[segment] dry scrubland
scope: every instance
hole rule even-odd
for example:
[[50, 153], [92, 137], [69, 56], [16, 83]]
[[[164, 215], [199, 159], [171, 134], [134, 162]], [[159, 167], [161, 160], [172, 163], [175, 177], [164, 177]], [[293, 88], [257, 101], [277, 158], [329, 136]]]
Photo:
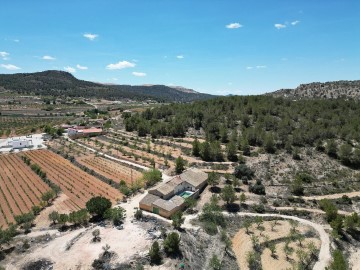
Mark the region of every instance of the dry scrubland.
[[[284, 247], [287, 240], [292, 238], [289, 235], [292, 227], [289, 221], [283, 220], [277, 220], [276, 225], [272, 228], [274, 221], [265, 221], [259, 229], [255, 223], [252, 224], [247, 233], [245, 228], [239, 230], [232, 239], [233, 252], [235, 252], [240, 269], [249, 269], [247, 257], [249, 253], [254, 252], [253, 239], [258, 238], [259, 243], [262, 247], [261, 254], [261, 261], [262, 269], [266, 270], [281, 269], [287, 269], [291, 268], [293, 264], [299, 262], [299, 259], [296, 254], [296, 250], [302, 250], [307, 252], [309, 243], [313, 242], [317, 249], [320, 247], [320, 241], [314, 232], [313, 233], [309, 227], [302, 225], [297, 226], [297, 231], [304, 236], [309, 235], [302, 241], [301, 245], [295, 240], [290, 241], [289, 246], [294, 252], [286, 258], [286, 255], [284, 251]], [[272, 255], [270, 248], [268, 246], [272, 243], [275, 247], [275, 255]]]

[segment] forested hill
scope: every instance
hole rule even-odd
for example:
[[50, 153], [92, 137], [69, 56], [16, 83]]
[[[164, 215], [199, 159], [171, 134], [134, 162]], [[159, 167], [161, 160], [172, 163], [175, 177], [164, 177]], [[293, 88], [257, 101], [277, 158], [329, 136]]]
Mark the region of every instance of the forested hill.
[[355, 81], [338, 81], [322, 83], [317, 82], [308, 84], [302, 84], [295, 89], [283, 89], [267, 94], [276, 97], [283, 97], [295, 99], [308, 98], [325, 98], [329, 99], [344, 98], [349, 98], [360, 99], [360, 80]]
[[127, 98], [139, 100], [153, 99], [162, 102], [188, 102], [212, 98], [214, 96], [195, 92], [189, 92], [162, 85], [139, 86], [121, 85], [107, 85], [79, 80], [69, 73], [61, 71], [43, 71], [45, 72], [29, 73], [7, 74], [0, 74], [0, 89], [10, 90], [18, 93], [25, 94], [60, 96], [80, 97], [91, 98], [100, 98], [112, 100]]
[[128, 131], [137, 131], [140, 137], [150, 133], [153, 138], [161, 136], [174, 136], [179, 137], [186, 136], [188, 131], [194, 134], [194, 130], [198, 130], [197, 134], [204, 134], [208, 142], [201, 149], [204, 160], [221, 161], [223, 157], [221, 151], [220, 142], [227, 143], [227, 150], [238, 148], [247, 153], [249, 146], [258, 146], [270, 153], [283, 149], [296, 155], [297, 149], [303, 147], [315, 147], [321, 150], [326, 146], [329, 154], [344, 158], [344, 163], [360, 166], [360, 110], [359, 101], [339, 99], [306, 99], [295, 101], [277, 97], [265, 96], [241, 96], [225, 97], [195, 102], [191, 104], [175, 104], [149, 109], [140, 114], [135, 114], [125, 118], [125, 126]]

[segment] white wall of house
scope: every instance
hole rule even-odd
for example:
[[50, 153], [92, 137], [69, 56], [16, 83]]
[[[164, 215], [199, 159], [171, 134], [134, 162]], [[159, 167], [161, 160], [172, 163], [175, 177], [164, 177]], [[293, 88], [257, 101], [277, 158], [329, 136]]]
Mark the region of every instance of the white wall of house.
[[190, 184], [184, 181], [185, 182], [183, 182], [175, 187], [174, 192], [176, 194], [177, 194], [183, 191], [187, 190], [191, 191], [195, 191], [195, 188]]
[[19, 149], [28, 147], [32, 145], [32, 141], [30, 140], [13, 140], [15, 141], [10, 141], [9, 144], [13, 149]]

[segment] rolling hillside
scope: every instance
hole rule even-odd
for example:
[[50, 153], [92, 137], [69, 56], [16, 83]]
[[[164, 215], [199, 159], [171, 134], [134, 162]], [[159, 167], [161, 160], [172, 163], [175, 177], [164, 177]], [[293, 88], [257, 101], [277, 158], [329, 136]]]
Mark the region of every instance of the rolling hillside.
[[267, 95], [271, 95], [275, 97], [283, 97], [295, 99], [310, 98], [332, 99], [341, 98], [347, 98], [360, 99], [360, 79], [355, 81], [338, 81], [322, 83], [318, 82], [307, 84], [302, 84], [294, 89], [282, 89], [271, 93], [267, 93]]
[[61, 71], [50, 71], [31, 73], [5, 74], [0, 74], [0, 89], [7, 90], [23, 94], [81, 97], [90, 98], [102, 98], [112, 100], [124, 99], [125, 98], [140, 100], [153, 99], [162, 102], [188, 102], [212, 98], [212, 95], [204, 94], [193, 91], [185, 91], [163, 85], [134, 86], [128, 85], [108, 85], [79, 80], [69, 73]]

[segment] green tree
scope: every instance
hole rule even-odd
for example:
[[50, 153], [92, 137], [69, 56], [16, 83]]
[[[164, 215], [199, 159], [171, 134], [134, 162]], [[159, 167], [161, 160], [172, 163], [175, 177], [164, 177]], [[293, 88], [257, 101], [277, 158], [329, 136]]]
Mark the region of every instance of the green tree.
[[58, 221], [59, 217], [59, 213], [57, 211], [53, 211], [49, 214], [49, 218], [53, 223], [54, 224]]
[[272, 134], [270, 134], [266, 136], [264, 146], [266, 152], [269, 153], [275, 153], [276, 149], [275, 142]]
[[104, 213], [105, 215], [106, 210], [110, 209], [112, 204], [110, 200], [106, 198], [99, 196], [98, 196], [90, 199], [86, 204], [86, 208], [89, 213], [98, 217], [99, 218], [103, 218]]
[[237, 190], [237, 189], [241, 184], [240, 180], [238, 178], [234, 177], [233, 180], [232, 184], [236, 190]]
[[352, 146], [346, 143], [340, 146], [339, 153], [339, 157], [342, 163], [346, 165], [350, 165], [351, 164], [352, 152]]
[[169, 255], [174, 255], [178, 253], [179, 252], [180, 238], [179, 234], [175, 232], [170, 232], [166, 238], [163, 243], [164, 249], [165, 252]]
[[182, 227], [180, 226], [184, 223], [185, 217], [184, 219], [182, 211], [177, 211], [174, 215], [173, 214], [171, 218], [172, 220], [172, 224], [175, 229], [179, 230]]
[[241, 193], [240, 198], [240, 203], [243, 204], [245, 203], [246, 199], [246, 195], [243, 193]]
[[50, 203], [50, 199], [51, 201], [55, 196], [55, 195], [54, 191], [50, 190], [51, 191], [48, 191], [42, 194], [41, 199], [48, 204]]
[[195, 207], [197, 203], [197, 200], [192, 197], [189, 197], [185, 199], [185, 206], [191, 213]]
[[211, 161], [211, 150], [209, 142], [206, 141], [202, 143], [201, 146], [200, 156], [202, 160], [207, 161]]
[[347, 262], [346, 261], [341, 251], [341, 250], [338, 249], [333, 252], [332, 257], [333, 259], [330, 265], [329, 266], [329, 270], [347, 270], [348, 268]]
[[186, 162], [180, 155], [176, 160], [175, 163], [175, 170], [176, 174], [180, 174], [185, 170]]
[[162, 180], [162, 174], [159, 170], [155, 169], [151, 169], [149, 170], [144, 172], [143, 175], [143, 179], [147, 186], [149, 187], [154, 185]]
[[150, 260], [152, 264], [160, 265], [158, 264], [160, 264], [162, 260], [162, 256], [161, 256], [159, 243], [156, 240], [152, 245], [149, 251]]
[[269, 243], [268, 247], [271, 252], [271, 256], [275, 258], [276, 256], [276, 247], [274, 243]]
[[38, 206], [33, 206], [31, 209], [34, 215], [38, 215], [41, 211], [41, 208]]
[[110, 208], [107, 209], [104, 214], [104, 218], [107, 219], [112, 220], [113, 224], [116, 226], [120, 225], [125, 217], [126, 212], [125, 209], [119, 206], [118, 207]]
[[243, 225], [245, 229], [247, 234], [248, 234], [250, 233], [249, 228], [251, 227], [252, 223], [250, 219], [245, 219], [243, 223]]
[[219, 175], [213, 171], [208, 174], [208, 178], [207, 183], [211, 186], [213, 187], [219, 184]]
[[290, 188], [291, 188], [291, 192], [295, 195], [300, 196], [304, 195], [304, 190], [303, 183], [300, 178], [295, 178], [295, 179], [291, 185]]
[[249, 167], [244, 164], [241, 164], [237, 166], [234, 171], [234, 174], [237, 178], [242, 179], [242, 177], [247, 177], [248, 179], [252, 179], [254, 175], [254, 171], [249, 168]]
[[326, 150], [328, 155], [335, 158], [337, 157], [337, 145], [335, 141], [333, 140], [329, 140], [327, 143], [327, 145]]
[[197, 138], [196, 137], [192, 144], [192, 153], [195, 157], [199, 157], [200, 156], [201, 146], [201, 145]]
[[344, 227], [349, 231], [353, 231], [357, 228], [360, 227], [360, 220], [359, 215], [355, 212], [350, 215], [345, 217], [344, 222]]
[[65, 225], [66, 223], [67, 221], [68, 223], [69, 217], [67, 214], [60, 214], [58, 219], [58, 223], [61, 225]]
[[236, 147], [236, 143], [234, 141], [230, 141], [227, 145], [226, 149], [227, 151], [227, 158], [229, 161], [233, 161], [234, 162], [238, 161], [237, 151]]
[[228, 205], [232, 203], [236, 200], [236, 196], [234, 188], [230, 185], [225, 185], [223, 189], [222, 188], [221, 196], [222, 198], [226, 203]]
[[322, 210], [325, 211], [327, 221], [330, 223], [331, 221], [335, 220], [338, 214], [338, 211], [335, 205], [330, 200], [326, 199], [323, 199], [319, 201], [319, 205]]
[[142, 219], [143, 215], [143, 213], [141, 209], [137, 209], [135, 212], [134, 216], [136, 220], [138, 220]]

